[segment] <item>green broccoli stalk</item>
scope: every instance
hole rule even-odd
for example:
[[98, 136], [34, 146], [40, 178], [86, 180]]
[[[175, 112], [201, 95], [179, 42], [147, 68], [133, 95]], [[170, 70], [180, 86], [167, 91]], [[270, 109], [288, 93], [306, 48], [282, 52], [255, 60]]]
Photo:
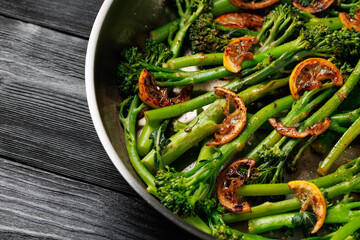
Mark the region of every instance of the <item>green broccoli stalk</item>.
[[[325, 118], [331, 116], [333, 112], [337, 110], [337, 109], [350, 93], [358, 83], [360, 80], [360, 59], [354, 70], [347, 80], [343, 85], [325, 104], [303, 123], [299, 130], [304, 131], [308, 127], [314, 125], [316, 122], [321, 121]], [[294, 147], [302, 140], [300, 139], [290, 139], [285, 145], [282, 149], [287, 152], [291, 152]]]
[[[168, 165], [193, 146], [200, 142], [206, 137], [214, 133], [218, 128], [218, 124], [224, 119], [223, 110], [226, 104], [226, 99], [219, 99], [208, 108], [201, 113], [191, 122], [186, 127], [170, 137], [171, 142], [162, 152], [162, 158], [165, 165]], [[288, 83], [288, 78], [283, 78], [285, 79], [274, 80], [267, 83], [263, 83], [249, 88], [243, 91], [238, 94], [246, 105], [262, 97], [272, 93], [277, 89], [284, 86]], [[153, 171], [157, 170], [154, 166], [154, 151], [151, 151], [141, 160], [147, 167]]]
[[[176, 23], [170, 28], [170, 32], [168, 36], [168, 40], [170, 48], [176, 58], [180, 53], [183, 42], [186, 36], [187, 31], [191, 25], [199, 16], [203, 11], [205, 11], [212, 6], [212, 0], [175, 0], [178, 9], [178, 13], [180, 17], [180, 21], [178, 24]], [[173, 36], [175, 32], [177, 35]]]
[[[334, 234], [335, 233], [332, 233], [328, 234], [324, 236], [318, 236], [305, 238], [302, 240], [330, 240], [331, 238]], [[350, 240], [349, 238], [348, 240]]]
[[348, 236], [350, 236], [359, 229], [360, 229], [360, 216], [354, 218], [342, 227], [337, 231], [335, 233], [331, 238], [331, 240], [340, 240], [347, 239]]
[[352, 111], [336, 114], [332, 116], [331, 117], [332, 122], [334, 122], [340, 125], [345, 126], [347, 125], [348, 126], [354, 123], [356, 119], [358, 119], [360, 116], [360, 108], [359, 108]]
[[214, 211], [210, 214], [209, 221], [209, 225], [211, 230], [211, 234], [216, 237], [220, 239], [242, 240], [265, 240], [270, 238], [263, 237], [259, 235], [254, 235], [240, 232], [226, 225], [221, 216], [218, 212]]
[[302, 157], [304, 152], [317, 138], [317, 136], [311, 136], [311, 137], [307, 139], [306, 138], [304, 143], [297, 152], [295, 156], [293, 158], [287, 165], [286, 167], [288, 170], [293, 172], [296, 171], [297, 166], [299, 162]]
[[[138, 154], [136, 148], [136, 125], [137, 117], [140, 112], [145, 106], [143, 103], [139, 105], [139, 99], [136, 95], [123, 101], [120, 107], [119, 112], [119, 118], [123, 126], [124, 130], [125, 143], [130, 161], [135, 170], [147, 186], [147, 191], [157, 197], [159, 197], [155, 182], [155, 178], [145, 167], [141, 162]], [[197, 216], [191, 216], [185, 219], [185, 220], [194, 226], [205, 232], [210, 233], [210, 230], [206, 224]], [[126, 107], [127, 108], [127, 115], [126, 112]]]
[[360, 117], [358, 117], [358, 118], [349, 128], [343, 135], [335, 145], [325, 159], [321, 162], [319, 167], [317, 170], [318, 174], [325, 175], [329, 170], [340, 155], [355, 138], [360, 135]]
[[356, 0], [341, 0], [337, 5], [340, 9], [345, 10], [349, 10], [351, 14], [353, 14], [358, 10], [360, 9], [360, 1]]
[[[274, 130], [245, 157], [255, 159], [257, 162], [257, 170], [249, 180], [248, 182], [255, 183], [275, 183], [281, 181], [283, 174], [285, 161], [290, 152], [281, 150], [281, 145], [285, 142], [287, 138], [283, 136], [275, 130]], [[331, 84], [324, 84], [323, 86], [304, 93], [302, 97], [293, 105], [292, 110], [281, 120], [285, 126], [291, 126], [298, 123], [303, 119], [317, 106], [333, 94], [334, 89], [328, 89], [312, 100], [312, 99], [318, 92], [331, 86]]]
[[[124, 132], [125, 142], [129, 158], [131, 163], [135, 170], [148, 187], [147, 191], [156, 196], [157, 192], [154, 181], [155, 181], [155, 177], [151, 174], [141, 162], [140, 158], [137, 152], [136, 145], [136, 121], [137, 117], [140, 112], [146, 105], [142, 103], [139, 106], [139, 100], [138, 96], [134, 96], [136, 97], [129, 98], [122, 102], [119, 112], [119, 118], [124, 128]], [[128, 107], [128, 114], [125, 113], [125, 107]]]
[[[293, 228], [306, 224], [303, 218], [312, 215], [312, 213], [306, 213], [304, 214], [296, 212], [297, 213], [286, 213], [258, 218], [249, 220], [249, 231], [254, 234], [258, 234], [282, 228], [282, 227]], [[351, 222], [352, 219], [360, 217], [360, 210], [351, 210], [360, 207], [360, 202], [353, 202], [351, 203], [339, 203], [334, 206], [330, 207], [327, 211], [325, 220], [324, 224], [346, 223]]]
[[[342, 182], [347, 181], [351, 179], [356, 175], [360, 173], [360, 158], [357, 158], [348, 163], [345, 164], [339, 167], [335, 172], [319, 178], [311, 180], [309, 180], [320, 188], [326, 188]], [[237, 195], [242, 196], [261, 196], [282, 195], [291, 194], [292, 192], [288, 187], [287, 183], [280, 183], [276, 184], [259, 184], [245, 185], [237, 190]]]
[[[225, 223], [233, 223], [246, 220], [263, 217], [270, 215], [272, 215], [299, 210], [301, 206], [301, 203], [298, 198], [291, 198], [293, 199], [288, 199], [277, 202], [266, 202], [262, 204], [257, 206], [251, 207], [251, 212], [242, 214], [224, 214], [223, 217]], [[346, 182], [343, 182], [324, 189], [322, 190], [326, 195], [328, 199], [332, 199], [338, 196], [352, 192], [356, 192], [360, 190], [360, 175], [358, 174], [353, 178]], [[270, 188], [271, 184], [267, 186]]]
[[266, 106], [259, 111], [250, 119], [248, 121], [242, 133], [232, 141], [219, 147], [216, 152], [209, 160], [205, 160], [199, 163], [191, 170], [187, 172], [177, 172], [172, 169], [162, 170], [156, 176], [156, 182], [157, 194], [160, 198], [163, 205], [183, 217], [195, 215], [197, 207], [200, 203], [208, 202], [213, 194], [216, 177], [221, 168], [234, 153], [241, 150], [252, 135], [266, 119], [290, 107], [293, 101], [291, 95], [278, 100]]

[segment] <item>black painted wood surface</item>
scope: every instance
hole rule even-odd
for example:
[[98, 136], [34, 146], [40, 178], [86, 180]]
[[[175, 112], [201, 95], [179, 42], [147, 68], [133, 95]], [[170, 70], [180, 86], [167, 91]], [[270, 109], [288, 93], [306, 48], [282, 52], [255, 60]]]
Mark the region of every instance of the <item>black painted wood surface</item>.
[[0, 218], [0, 239], [181, 239], [193, 238], [163, 217], [149, 206], [123, 179], [112, 164], [102, 147], [95, 132], [88, 110], [84, 85], [84, 66], [87, 41], [93, 22], [102, 3], [102, 0], [35, 0], [1, 0], [0, 5]]

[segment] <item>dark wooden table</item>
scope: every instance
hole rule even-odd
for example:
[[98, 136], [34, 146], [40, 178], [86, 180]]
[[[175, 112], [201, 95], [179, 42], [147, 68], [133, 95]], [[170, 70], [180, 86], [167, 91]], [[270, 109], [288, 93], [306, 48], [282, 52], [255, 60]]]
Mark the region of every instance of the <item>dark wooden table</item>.
[[88, 111], [84, 83], [84, 66], [86, 49], [91, 27], [103, 0], [0, 0], [0, 233], [0, 239], [193, 239], [193, 237], [171, 223], [148, 205], [123, 179], [112, 164], [97, 137]]

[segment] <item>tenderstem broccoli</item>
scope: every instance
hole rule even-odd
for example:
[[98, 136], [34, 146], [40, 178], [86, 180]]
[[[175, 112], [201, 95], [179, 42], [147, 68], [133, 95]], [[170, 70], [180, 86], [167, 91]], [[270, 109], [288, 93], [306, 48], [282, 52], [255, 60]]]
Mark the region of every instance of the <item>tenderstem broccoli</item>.
[[[341, 166], [334, 172], [325, 176], [316, 179], [308, 180], [316, 185], [320, 188], [326, 188], [342, 182], [347, 181], [351, 179], [356, 175], [360, 173], [360, 158], [357, 158]], [[292, 191], [289, 189], [287, 183], [279, 183], [275, 184], [257, 184], [245, 185], [237, 190], [237, 195], [242, 196], [261, 196], [282, 195], [291, 194]]]
[[[279, 71], [279, 68], [283, 68], [305, 57], [314, 56], [318, 56], [328, 58], [332, 57], [334, 58], [343, 59], [346, 63], [347, 59], [356, 58], [360, 55], [360, 45], [357, 40], [360, 40], [360, 33], [344, 29], [336, 31], [332, 31], [323, 25], [316, 26], [318, 27], [307, 28], [301, 32], [300, 36], [295, 40], [277, 47], [269, 50], [277, 54], [278, 59], [274, 61], [268, 66], [251, 75], [244, 78], [236, 78], [224, 87], [230, 90], [235, 91], [241, 89], [242, 87], [252, 85], [264, 80], [267, 76], [275, 73]], [[197, 97], [183, 103], [158, 109], [152, 110], [145, 112], [148, 121], [157, 121], [182, 114], [199, 108], [212, 102], [218, 98], [214, 93], [210, 92]], [[257, 55], [253, 55], [255, 60]]]
[[293, 101], [291, 95], [278, 100], [266, 106], [256, 113], [252, 118], [248, 120], [246, 127], [240, 135], [232, 141], [219, 147], [214, 155], [210, 159], [202, 161], [191, 170], [187, 172], [178, 172], [171, 169], [160, 171], [156, 176], [156, 182], [157, 194], [160, 198], [163, 204], [172, 211], [184, 217], [190, 216], [196, 214], [197, 205], [205, 203], [210, 204], [216, 178], [219, 171], [228, 159], [236, 152], [241, 150], [252, 135], [266, 119], [290, 107]]
[[[298, 227], [299, 223], [304, 225], [304, 222], [295, 221], [301, 214], [297, 213], [287, 213], [275, 215], [268, 216], [249, 220], [249, 231], [254, 234], [264, 233], [265, 232], [279, 229], [283, 227], [291, 228]], [[325, 224], [345, 223], [353, 221], [352, 219], [360, 217], [360, 210], [352, 210], [360, 207], [360, 202], [353, 202], [351, 203], [339, 203], [334, 206], [330, 207], [327, 211], [325, 220]], [[312, 213], [305, 213], [309, 215]]]
[[321, 162], [319, 167], [317, 170], [318, 174], [325, 175], [329, 170], [336, 160], [344, 150], [356, 137], [360, 135], [360, 116], [349, 128], [343, 135], [335, 145], [325, 159]]
[[[170, 29], [170, 32], [168, 37], [168, 41], [170, 45], [170, 48], [174, 55], [174, 58], [180, 54], [181, 48], [187, 32], [192, 23], [196, 20], [203, 11], [212, 6], [212, 0], [175, 0], [178, 9], [178, 13], [180, 17], [179, 23], [175, 23]], [[172, 35], [176, 32], [175, 36]]]
[[346, 224], [337, 231], [335, 233], [331, 238], [331, 240], [338, 240], [347, 239], [348, 236], [350, 236], [359, 229], [360, 229], [360, 218], [359, 216], [352, 219]]
[[[260, 205], [252, 207], [250, 213], [238, 214], [227, 213], [223, 215], [223, 220], [224, 218], [225, 223], [233, 223], [237, 222], [266, 216], [271, 215], [289, 212], [300, 209], [301, 205], [300, 201], [296, 197], [291, 199], [284, 200], [277, 202], [266, 202]], [[330, 199], [334, 198], [338, 196], [352, 192], [356, 192], [360, 190], [360, 175], [358, 174], [353, 178], [346, 182], [343, 182], [321, 190], [326, 193], [327, 198]]]
[[[259, 183], [274, 183], [279, 181], [282, 179], [284, 163], [290, 151], [283, 151], [280, 147], [287, 138], [283, 136], [274, 129], [265, 139], [245, 157], [257, 160], [257, 165], [259, 170], [252, 179], [252, 182]], [[323, 101], [327, 99], [334, 91], [334, 89], [328, 89], [314, 99], [312, 99], [318, 92], [329, 87], [329, 85], [323, 85], [322, 87], [314, 89], [305, 93], [293, 106], [292, 109], [282, 121], [285, 126], [289, 125], [290, 126], [299, 123], [303, 119], [317, 106]]]
[[218, 212], [214, 211], [210, 214], [209, 221], [209, 225], [213, 236], [214, 236], [221, 239], [227, 239], [248, 240], [265, 240], [270, 238], [263, 237], [259, 235], [254, 235], [240, 232], [232, 228], [231, 228], [225, 224], [221, 216]]
[[[248, 88], [238, 94], [246, 105], [247, 105], [265, 96], [272, 94], [277, 90], [287, 85], [288, 83], [288, 77], [280, 79], [269, 81], [270, 82], [261, 83]], [[160, 121], [152, 121], [145, 125], [143, 130], [139, 138], [138, 143], [138, 150], [140, 155], [143, 156], [147, 154], [150, 150], [152, 144], [152, 140], [148, 138], [152, 132], [160, 126]], [[195, 125], [195, 121], [187, 126], [191, 128], [191, 132], [186, 132], [190, 139], [194, 137], [200, 141], [200, 139], [205, 138], [206, 134], [211, 134], [214, 132], [204, 132], [197, 128], [193, 128]], [[208, 109], [203, 113], [196, 119], [196, 125], [203, 125], [202, 124], [202, 115], [207, 116], [205, 115], [213, 116], [213, 113], [208, 112], [212, 109]], [[216, 122], [222, 120], [223, 116], [222, 114], [219, 114], [216, 121], [212, 124], [216, 124]], [[224, 108], [225, 100], [222, 100], [221, 106]], [[179, 139], [174, 134], [174, 139]], [[177, 133], [179, 137], [182, 131]], [[190, 146], [184, 148], [186, 151]], [[212, 131], [215, 131], [215, 128], [212, 128]], [[187, 128], [184, 126], [183, 130]]]
[[[356, 72], [360, 70], [360, 60], [354, 71], [351, 75], [346, 83], [318, 110], [309, 118], [305, 122], [300, 128], [302, 132], [307, 127], [311, 126], [318, 121], [330, 116], [344, 100], [354, 87], [358, 83], [360, 79]], [[347, 132], [347, 135], [343, 138], [341, 140], [337, 147], [333, 149], [328, 158], [325, 159], [325, 163], [322, 164], [319, 169], [319, 173], [325, 174], [332, 164], [347, 145], [359, 134], [357, 130], [352, 129], [351, 131]], [[262, 148], [268, 146], [272, 147], [273, 146], [278, 147], [279, 144], [275, 145], [277, 141], [281, 144], [286, 140], [286, 137], [281, 137], [281, 135], [275, 131], [273, 131], [268, 138], [267, 138], [252, 151], [247, 157], [255, 159], [261, 159]], [[280, 152], [286, 156], [290, 153], [293, 149], [302, 139], [291, 139], [286, 142], [286, 144], [282, 147]], [[283, 162], [286, 160], [281, 159], [278, 164], [278, 168], [283, 166], [284, 166]], [[275, 158], [277, 154], [272, 154], [271, 157]], [[283, 121], [287, 122], [288, 118]], [[268, 161], [270, 159], [264, 159]], [[277, 174], [279, 170], [277, 169]]]
[[[318, 121], [322, 121], [326, 117], [331, 116], [333, 112], [337, 109], [350, 93], [359, 82], [360, 80], [360, 60], [355, 67], [354, 70], [342, 87], [338, 91], [318, 110], [310, 117], [306, 120], [300, 128], [300, 131], [304, 131], [308, 127], [314, 125]], [[283, 150], [286, 151], [291, 151], [302, 139], [291, 139], [284, 145]]]
[[[138, 154], [136, 148], [136, 121], [137, 117], [140, 112], [145, 106], [143, 103], [139, 105], [139, 98], [136, 96], [127, 99], [123, 101], [120, 107], [119, 112], [119, 118], [123, 126], [124, 130], [124, 134], [126, 146], [129, 158], [132, 165], [141, 178], [147, 186], [147, 191], [157, 197], [159, 197], [157, 188], [155, 182], [155, 178], [146, 168], [141, 162]], [[197, 216], [190, 216], [184, 220], [188, 222], [201, 230], [210, 234], [210, 230], [206, 224]]]
[[[226, 99], [219, 99], [212, 104], [191, 122], [189, 123], [185, 129], [179, 131], [170, 138], [171, 142], [162, 152], [162, 158], [165, 165], [168, 165], [175, 160], [186, 151], [209, 135], [214, 133], [218, 128], [218, 124], [224, 119], [223, 110], [226, 104]], [[260, 84], [247, 89], [239, 94], [245, 104], [249, 104], [253, 101], [270, 93], [274, 90], [284, 85], [288, 82], [288, 78], [284, 78], [276, 81], [272, 81], [266, 84]], [[158, 170], [154, 168], [154, 151], [151, 151], [141, 160], [147, 167], [153, 171]]]

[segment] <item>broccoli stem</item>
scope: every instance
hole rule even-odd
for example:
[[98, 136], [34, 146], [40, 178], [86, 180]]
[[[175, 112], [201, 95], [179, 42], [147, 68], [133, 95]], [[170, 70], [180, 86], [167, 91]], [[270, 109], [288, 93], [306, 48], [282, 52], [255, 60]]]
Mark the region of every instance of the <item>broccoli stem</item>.
[[254, 235], [246, 233], [243, 233], [229, 227], [225, 224], [221, 216], [218, 212], [214, 211], [213, 211], [210, 216], [210, 223], [209, 223], [211, 231], [213, 236], [223, 239], [229, 239], [250, 240], [269, 240], [269, 238], [266, 238], [258, 235]]
[[139, 100], [138, 96], [134, 96], [132, 100], [128, 112], [127, 117], [125, 117], [124, 112], [124, 108], [128, 103], [131, 99], [129, 98], [123, 102], [120, 108], [119, 114], [119, 118], [123, 126], [124, 130], [125, 143], [130, 161], [135, 170], [148, 187], [147, 186], [147, 191], [156, 196], [157, 195], [157, 191], [154, 183], [155, 179], [154, 177], [141, 162], [140, 158], [137, 152], [136, 143], [136, 120], [137, 116], [140, 112], [146, 105], [142, 103], [139, 107]]
[[[223, 63], [223, 53], [212, 53], [208, 54], [198, 53], [200, 54], [189, 55], [172, 59], [168, 61], [162, 65], [164, 68], [174, 69], [178, 69], [191, 66], [203, 66], [222, 65]], [[249, 60], [244, 62], [244, 63], [249, 61]]]
[[329, 130], [335, 131], [335, 132], [343, 134], [348, 130], [348, 128], [340, 126], [339, 124], [332, 122], [329, 128]]
[[204, 143], [199, 153], [196, 164], [197, 164], [201, 161], [206, 159], [210, 159], [210, 158], [215, 152], [215, 146], [207, 146], [206, 144], [209, 142], [210, 138], [206, 139], [205, 139]]
[[[157, 81], [157, 85], [165, 87], [175, 86], [179, 86], [194, 85], [197, 83], [199, 83], [219, 78], [227, 77], [228, 76], [232, 74], [234, 74], [226, 69], [227, 68], [221, 67], [217, 67], [208, 70], [204, 70], [195, 72], [189, 72], [194, 76], [182, 77], [185, 75], [178, 77], [176, 77], [172, 79], [170, 77], [166, 78], [167, 77], [164, 78], [168, 81]], [[166, 75], [162, 73], [161, 73], [161, 75]], [[157, 74], [153, 76], [157, 77]], [[164, 79], [163, 77], [160, 78]], [[165, 74], [168, 75], [170, 74]]]
[[[238, 94], [238, 95], [243, 101], [245, 105], [253, 102], [260, 98], [269, 94], [273, 94], [276, 90], [287, 85], [290, 78], [286, 77], [278, 80], [273, 80], [269, 82], [265, 83], [261, 83], [248, 88]], [[144, 155], [148, 153], [152, 144], [152, 140], [149, 137], [152, 131], [155, 127], [160, 125], [160, 120], [155, 120], [153, 121], [147, 121], [144, 127], [144, 129], [140, 136], [138, 145], [138, 149], [141, 149], [141, 154], [145, 153]], [[191, 133], [198, 134], [198, 136], [202, 136], [206, 133], [202, 132], [194, 132], [194, 128]], [[222, 103], [225, 104], [225, 102]]]
[[148, 124], [145, 124], [143, 129], [137, 142], [137, 147], [138, 153], [140, 156], [144, 156], [149, 152], [153, 142], [150, 138], [151, 133], [153, 132], [160, 127], [160, 124], [161, 122], [154, 121]]
[[198, 216], [197, 215], [195, 216], [191, 216], [184, 219], [187, 222], [197, 228], [208, 234], [211, 234], [211, 231], [207, 224]]
[[357, 218], [354, 218], [342, 227], [332, 236], [331, 240], [343, 240], [345, 239], [359, 229], [360, 229], [360, 217], [355, 217]]
[[234, 5], [228, 0], [214, 0], [213, 4], [212, 13], [215, 16], [219, 16], [226, 13], [238, 11], [240, 8]]
[[[151, 38], [157, 42], [161, 42], [167, 39], [169, 35], [170, 31], [171, 28], [176, 24], [180, 24], [181, 20], [177, 19], [173, 21], [154, 30], [150, 33]], [[233, 11], [237, 11], [239, 8], [230, 3], [229, 0], [214, 0], [213, 4], [212, 13], [214, 16], [218, 16], [224, 13], [233, 12]]]
[[[193, 146], [202, 140], [207, 136], [215, 132], [218, 128], [217, 124], [221, 122], [224, 117], [222, 113], [225, 106], [225, 101], [226, 100], [222, 99], [217, 101], [204, 111], [192, 121], [188, 125], [188, 127], [178, 132], [170, 138], [170, 143], [163, 149], [162, 154], [162, 160], [164, 165], [168, 165], [186, 151]], [[154, 155], [155, 151], [151, 150], [142, 160], [142, 162], [150, 171], [154, 172], [158, 169], [154, 169]]]
[[325, 159], [321, 162], [319, 167], [317, 170], [318, 174], [325, 175], [329, 170], [333, 164], [340, 155], [355, 138], [359, 135], [360, 135], [360, 116], [349, 128], [339, 140], [332, 149]]
[[170, 31], [170, 28], [176, 24], [176, 25], [180, 24], [180, 19], [176, 19], [176, 20], [170, 22], [158, 28], [157, 29], [150, 32], [150, 38], [159, 43], [167, 39]]
[[[266, 202], [260, 205], [251, 208], [251, 212], [242, 214], [224, 214], [223, 218], [226, 223], [233, 223], [237, 222], [266, 216], [271, 215], [283, 213], [300, 209], [301, 203], [297, 198], [289, 199], [277, 202]], [[327, 198], [329, 199], [354, 191], [358, 191], [360, 188], [360, 176], [358, 174], [356, 178], [349, 180], [351, 181], [343, 182], [338, 184], [324, 189], [323, 192], [327, 192]]]
[[[245, 86], [250, 86], [258, 83], [269, 77], [271, 75], [279, 71], [281, 68], [299, 60], [300, 59], [313, 53], [311, 50], [308, 50], [297, 53], [303, 47], [294, 45], [295, 47], [284, 53], [279, 58], [274, 61], [269, 65], [258, 71], [242, 79], [236, 78], [231, 82], [223, 87], [232, 91], [238, 90]], [[213, 92], [209, 92], [200, 96], [185, 102], [178, 104], [158, 109], [151, 110], [144, 113], [147, 121], [157, 121], [165, 119], [170, 117], [174, 117], [182, 114], [199, 108], [211, 103], [215, 101], [219, 97]]]
[[[296, 102], [292, 109], [286, 117], [282, 119], [282, 123], [286, 126], [291, 126], [298, 123], [306, 117], [310, 112], [314, 108], [320, 103], [328, 98], [334, 91], [334, 89], [330, 89], [324, 92], [317, 97], [312, 101], [311, 100], [314, 95], [320, 91], [329, 87], [331, 85], [324, 85], [320, 87], [304, 93], [302, 97]], [[259, 153], [263, 147], [273, 147], [283, 136], [274, 129], [270, 134], [247, 155], [248, 158], [259, 160]]]
[[178, 12], [180, 16], [180, 23], [178, 24], [174, 23], [175, 25], [170, 26], [170, 30], [169, 28], [170, 33], [171, 33], [172, 30], [171, 30], [174, 26], [179, 25], [179, 29], [174, 38], [175, 39], [171, 39], [171, 34], [169, 34], [168, 39], [171, 51], [174, 53], [173, 57], [177, 57], [180, 53], [183, 42], [186, 36], [187, 31], [191, 25], [198, 17], [202, 12], [205, 7], [206, 3], [202, 2], [198, 4], [197, 8], [193, 13], [191, 9], [192, 7], [190, 1], [185, 1], [185, 12], [182, 7], [180, 0], [176, 0], [176, 3], [178, 8]]
[[[177, 58], [174, 58], [163, 64], [163, 68], [176, 69], [192, 66], [198, 66], [219, 65], [223, 65], [223, 53], [216, 53], [204, 54], [200, 53], [193, 55], [185, 56]], [[282, 45], [254, 55], [252, 60], [247, 60], [242, 63], [241, 66], [243, 70], [253, 67], [265, 60], [269, 55], [273, 56], [277, 58], [281, 56], [285, 52], [289, 51], [296, 46], [297, 42], [296, 40], [289, 42]]]
[[305, 23], [305, 26], [308, 27], [312, 26], [316, 26], [320, 24], [323, 24], [328, 27], [332, 30], [334, 30], [342, 28], [343, 26], [339, 18], [337, 17], [326, 18], [322, 18], [312, 17], [314, 18], [310, 18], [309, 22]]
[[[168, 165], [191, 147], [198, 143], [206, 137], [215, 132], [218, 128], [217, 124], [224, 118], [223, 113], [223, 109], [225, 108], [226, 100], [224, 99], [219, 99], [208, 108], [201, 113], [198, 117], [188, 124], [188, 127], [180, 131], [170, 138], [171, 142], [163, 151], [163, 155], [162, 157], [164, 165]], [[273, 81], [264, 86], [264, 88], [259, 90], [259, 86], [255, 86], [246, 90], [239, 94], [239, 95], [243, 100], [245, 104], [251, 100], [259, 98], [265, 95], [280, 86], [282, 86], [288, 82], [288, 78], [287, 78], [276, 81], [278, 82]], [[154, 151], [150, 151], [142, 160], [143, 164], [151, 171], [155, 171], [154, 166]], [[293, 99], [288, 101], [292, 103]]]
[[306, 140], [306, 141], [303, 146], [302, 146], [294, 157], [292, 161], [291, 161], [289, 165], [292, 169], [292, 170], [296, 170], [295, 169], [302, 156], [304, 152], [313, 142], [316, 138], [316, 136], [313, 136]]
[[[330, 116], [340, 105], [346, 98], [358, 83], [360, 79], [360, 60], [357, 64], [354, 69], [354, 70], [349, 77], [342, 87], [334, 94], [332, 98], [327, 101], [323, 106], [304, 122], [304, 124], [300, 127], [300, 131], [304, 131], [308, 127], [314, 125], [316, 122], [321, 121], [325, 118]], [[283, 151], [290, 152], [302, 139], [292, 139], [287, 142], [283, 148]]]
[[324, 236], [319, 236], [311, 237], [303, 239], [304, 240], [330, 240], [331, 238], [334, 234], [335, 233], [331, 233], [329, 234], [328, 234]]
[[336, 123], [340, 125], [346, 125], [348, 126], [354, 123], [356, 119], [358, 119], [360, 116], [360, 108], [354, 110], [349, 112], [336, 114], [331, 116], [330, 119], [332, 121], [332, 125], [334, 123]]
[[[333, 173], [327, 175], [316, 179], [309, 180], [320, 188], [325, 188], [348, 180], [360, 172], [360, 158], [357, 158], [348, 163], [341, 166]], [[259, 184], [245, 185], [237, 189], [237, 195], [242, 196], [263, 196], [282, 195], [291, 194], [292, 192], [288, 187], [287, 183], [281, 183], [277, 184]]]
[[[249, 220], [249, 231], [254, 234], [258, 234], [282, 228], [282, 227], [293, 228], [292, 222], [294, 217], [300, 213], [296, 212], [294, 213], [286, 213], [258, 218]], [[360, 202], [352, 202], [354, 203], [338, 204], [335, 206], [328, 209], [326, 214], [325, 223], [326, 224], [344, 223], [351, 222], [353, 218], [360, 217], [360, 211], [356, 210], [355, 211], [351, 211], [352, 208], [356, 208], [360, 207]]]

